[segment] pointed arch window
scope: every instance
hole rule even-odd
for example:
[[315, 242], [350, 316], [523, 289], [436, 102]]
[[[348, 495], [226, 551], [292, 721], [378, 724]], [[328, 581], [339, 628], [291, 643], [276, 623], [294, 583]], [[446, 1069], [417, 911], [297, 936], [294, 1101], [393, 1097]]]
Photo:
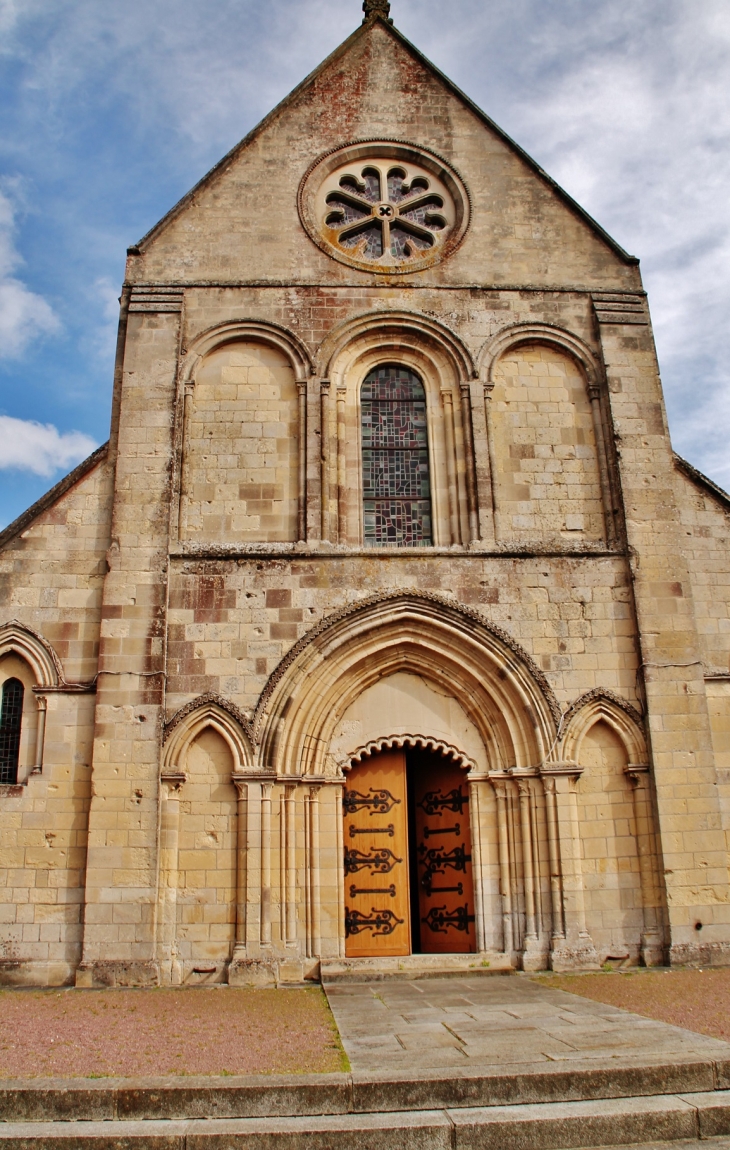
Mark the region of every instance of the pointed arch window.
[[423, 384], [416, 374], [400, 365], [382, 365], [368, 374], [361, 388], [361, 413], [364, 541], [367, 546], [432, 546], [432, 522], [426, 400]]
[[17, 781], [19, 758], [24, 689], [23, 683], [18, 678], [8, 678], [2, 686], [0, 717], [0, 784], [15, 784]]

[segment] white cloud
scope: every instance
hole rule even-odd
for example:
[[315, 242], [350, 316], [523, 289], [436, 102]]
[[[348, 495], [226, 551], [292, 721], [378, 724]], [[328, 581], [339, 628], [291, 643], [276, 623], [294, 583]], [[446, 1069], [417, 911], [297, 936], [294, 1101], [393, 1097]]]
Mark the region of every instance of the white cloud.
[[52, 308], [43, 297], [32, 291], [12, 273], [22, 261], [15, 245], [15, 208], [9, 196], [0, 191], [0, 359], [10, 359], [22, 356], [34, 339], [60, 331], [61, 323]]
[[59, 469], [69, 469], [88, 456], [97, 446], [94, 440], [86, 434], [76, 431], [61, 433], [52, 425], [0, 415], [0, 469], [15, 469], [27, 471], [40, 476], [49, 477]]

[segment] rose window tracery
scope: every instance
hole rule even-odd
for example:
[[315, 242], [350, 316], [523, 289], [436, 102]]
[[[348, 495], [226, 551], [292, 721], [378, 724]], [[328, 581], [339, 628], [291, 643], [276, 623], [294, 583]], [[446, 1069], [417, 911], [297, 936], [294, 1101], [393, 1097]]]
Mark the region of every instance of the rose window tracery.
[[374, 272], [414, 272], [441, 260], [460, 242], [468, 223], [468, 198], [462, 183], [452, 170], [423, 150], [393, 144], [389, 145], [354, 145], [327, 156], [309, 171], [300, 189], [300, 214], [307, 231], [319, 246], [341, 261]]
[[386, 252], [394, 259], [407, 260], [433, 248], [437, 241], [437, 234], [447, 228], [444, 196], [431, 188], [432, 181], [423, 174], [412, 175], [404, 166], [386, 166], [370, 164], [339, 177], [339, 186], [326, 194], [325, 226], [335, 232], [338, 244], [367, 260], [380, 260]]

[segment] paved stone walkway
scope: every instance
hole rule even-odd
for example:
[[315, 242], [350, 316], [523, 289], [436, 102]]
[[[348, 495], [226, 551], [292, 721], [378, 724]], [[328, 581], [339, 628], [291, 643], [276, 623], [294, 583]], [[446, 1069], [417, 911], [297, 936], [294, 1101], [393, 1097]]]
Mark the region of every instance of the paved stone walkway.
[[336, 984], [325, 987], [353, 1071], [366, 1072], [467, 1067], [612, 1060], [653, 1062], [691, 1056], [725, 1060], [730, 1058], [730, 1044], [541, 985], [521, 976], [466, 977]]

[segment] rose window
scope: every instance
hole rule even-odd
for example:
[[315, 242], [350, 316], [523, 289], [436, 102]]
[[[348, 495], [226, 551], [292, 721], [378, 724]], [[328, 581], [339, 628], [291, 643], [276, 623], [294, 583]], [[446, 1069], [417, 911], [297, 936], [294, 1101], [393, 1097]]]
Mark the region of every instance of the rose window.
[[393, 145], [382, 147], [362, 145], [347, 148], [324, 158], [307, 174], [300, 190], [300, 215], [312, 239], [329, 254], [342, 261], [372, 272], [406, 272], [419, 270], [439, 261], [460, 241], [468, 222], [468, 198], [459, 178], [439, 160], [424, 151]]
[[360, 170], [339, 177], [337, 189], [327, 192], [325, 226], [335, 232], [338, 245], [368, 260], [380, 260], [385, 253], [392, 259], [407, 260], [433, 248], [438, 241], [438, 233], [447, 228], [444, 195], [432, 190], [430, 179], [422, 174], [411, 175], [404, 167], [367, 165]]

